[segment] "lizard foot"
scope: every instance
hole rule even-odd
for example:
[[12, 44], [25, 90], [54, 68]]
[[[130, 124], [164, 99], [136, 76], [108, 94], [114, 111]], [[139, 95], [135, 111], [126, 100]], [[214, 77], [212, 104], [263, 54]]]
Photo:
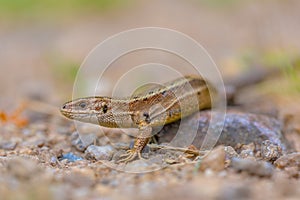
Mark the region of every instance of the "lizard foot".
[[123, 163], [121, 162], [127, 163], [131, 161], [132, 161], [138, 157], [140, 159], [145, 159], [143, 158], [142, 157], [141, 152], [135, 149], [128, 149], [126, 153], [121, 155], [120, 158], [124, 158], [119, 160], [118, 159], [118, 163]]

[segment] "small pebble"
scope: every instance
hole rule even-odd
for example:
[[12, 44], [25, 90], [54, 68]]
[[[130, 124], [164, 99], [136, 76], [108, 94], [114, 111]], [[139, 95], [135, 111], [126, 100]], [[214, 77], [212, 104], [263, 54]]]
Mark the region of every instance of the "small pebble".
[[84, 156], [88, 159], [93, 158], [91, 159], [102, 160], [111, 160], [114, 153], [114, 148], [112, 146], [108, 145], [104, 146], [100, 146], [90, 145], [86, 150], [85, 152], [86, 156]]
[[282, 156], [275, 161], [274, 164], [277, 168], [284, 169], [284, 170], [289, 176], [290, 177], [294, 177], [296, 178], [300, 177], [300, 152], [295, 152], [297, 153], [293, 153], [285, 155]]
[[83, 158], [74, 154], [71, 152], [69, 153], [63, 154], [63, 156], [58, 160], [67, 160], [69, 162], [74, 162], [78, 161], [83, 160]]
[[242, 158], [254, 157], [254, 152], [252, 150], [248, 149], [246, 150], [242, 150], [240, 154], [238, 155]]
[[17, 144], [17, 142], [12, 141], [8, 141], [6, 142], [0, 143], [0, 149], [9, 150], [14, 150], [16, 148]]
[[50, 163], [52, 166], [56, 165], [58, 160], [57, 157], [53, 156], [50, 158]]
[[268, 177], [271, 176], [274, 170], [274, 169], [273, 165], [265, 161], [255, 161], [254, 159], [246, 158], [245, 159], [241, 158], [233, 158], [231, 161], [231, 167], [238, 171], [244, 171], [249, 173], [250, 174], [260, 176], [264, 176]]
[[240, 151], [239, 157], [243, 158], [254, 157], [255, 146], [254, 143], [250, 143], [248, 144], [238, 144], [237, 147]]
[[274, 162], [275, 166], [282, 169], [288, 167], [295, 167], [295, 166], [299, 168], [300, 168], [300, 152], [295, 152], [297, 153], [293, 153], [281, 156], [281, 157]]
[[89, 145], [93, 144], [96, 139], [95, 135], [93, 134], [83, 135], [79, 135], [78, 132], [74, 132], [71, 137], [72, 139], [72, 145], [79, 151], [84, 152], [87, 148]]
[[234, 157], [238, 157], [238, 155], [236, 151], [235, 151], [233, 147], [229, 146], [228, 146], [224, 147], [224, 149], [226, 154], [226, 158], [230, 159]]
[[261, 155], [264, 160], [273, 162], [274, 161], [279, 158], [282, 154], [282, 150], [279, 145], [275, 144], [268, 140], [266, 140], [262, 142], [261, 149]]
[[35, 146], [39, 147], [40, 148], [44, 146], [46, 142], [46, 140], [44, 139], [39, 139], [34, 142]]
[[225, 167], [225, 158], [226, 154], [224, 148], [224, 146], [218, 146], [210, 152], [209, 151], [208, 155], [203, 158], [200, 163], [200, 170], [203, 171], [208, 168], [214, 171], [222, 171]]

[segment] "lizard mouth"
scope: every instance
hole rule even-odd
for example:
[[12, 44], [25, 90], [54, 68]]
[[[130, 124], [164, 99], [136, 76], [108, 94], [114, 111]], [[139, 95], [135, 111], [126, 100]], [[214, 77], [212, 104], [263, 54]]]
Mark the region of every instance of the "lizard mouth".
[[65, 116], [71, 119], [82, 117], [89, 115], [86, 111], [82, 111], [74, 110], [64, 109], [63, 106], [60, 110], [61, 113]]
[[91, 123], [95, 123], [98, 124], [98, 120], [96, 115], [93, 113], [89, 113], [86, 111], [70, 109], [66, 109], [64, 105], [63, 105], [60, 110], [60, 111], [62, 114], [63, 115], [69, 119]]
[[73, 112], [69, 110], [64, 109], [64, 106], [63, 105], [61, 109], [60, 110], [60, 111], [64, 116], [68, 118], [73, 119]]

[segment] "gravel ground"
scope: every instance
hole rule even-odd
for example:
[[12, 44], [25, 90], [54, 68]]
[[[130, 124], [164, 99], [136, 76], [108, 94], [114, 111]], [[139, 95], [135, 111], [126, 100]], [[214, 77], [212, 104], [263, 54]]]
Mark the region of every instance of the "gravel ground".
[[[184, 123], [201, 122], [194, 143], [184, 148], [171, 147], [166, 144], [174, 139], [174, 133], [178, 126], [178, 122], [164, 127], [156, 138], [159, 144], [152, 144], [142, 153], [146, 160], [136, 160], [126, 165], [116, 163], [121, 153], [127, 149], [133, 139], [119, 130], [110, 129], [84, 124], [76, 124], [62, 117], [59, 111], [59, 105], [71, 98], [73, 82], [69, 65], [78, 66], [91, 49], [101, 41], [114, 34], [127, 29], [146, 26], [158, 26], [176, 29], [191, 36], [205, 46], [226, 77], [238, 74], [242, 65], [239, 61], [240, 57], [250, 58], [252, 64], [261, 63], [255, 57], [266, 52], [271, 52], [265, 59], [273, 58], [277, 62], [287, 59], [286, 54], [300, 51], [298, 17], [299, 2], [291, 0], [287, 1], [251, 1], [231, 7], [219, 7], [199, 6], [196, 1], [155, 1], [141, 1], [128, 7], [107, 13], [76, 14], [68, 17], [51, 20], [37, 19], [33, 20], [5, 18], [0, 26], [0, 149], [0, 199], [172, 199], [299, 199], [300, 193], [300, 119], [299, 94], [290, 92], [290, 88], [285, 87], [291, 79], [299, 86], [299, 80], [296, 73], [286, 77], [276, 76], [259, 85], [248, 88], [240, 92], [237, 99], [238, 107], [230, 108], [223, 133], [216, 147], [211, 151], [199, 151], [207, 128], [210, 111], [201, 112], [200, 116], [190, 116]], [[149, 57], [138, 55], [112, 63], [112, 69], [108, 74], [113, 83], [123, 71]], [[172, 60], [170, 66], [183, 63]], [[163, 61], [170, 59], [160, 55]], [[190, 130], [184, 130], [183, 134], [188, 134]]]

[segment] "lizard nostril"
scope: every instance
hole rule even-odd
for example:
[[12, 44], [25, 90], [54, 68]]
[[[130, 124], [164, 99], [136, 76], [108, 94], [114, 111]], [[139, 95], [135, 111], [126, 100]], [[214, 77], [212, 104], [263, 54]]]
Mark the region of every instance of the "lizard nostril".
[[66, 105], [64, 105], [63, 104], [62, 109], [66, 109]]

